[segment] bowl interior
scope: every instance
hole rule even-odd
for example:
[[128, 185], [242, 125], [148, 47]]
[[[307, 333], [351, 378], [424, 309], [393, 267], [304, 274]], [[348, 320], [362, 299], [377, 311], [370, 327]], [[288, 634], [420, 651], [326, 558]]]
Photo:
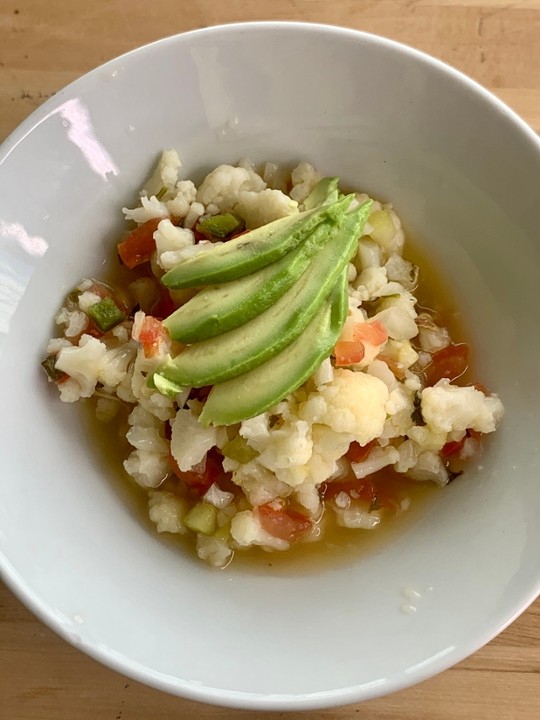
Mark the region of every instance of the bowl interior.
[[[540, 149], [531, 132], [497, 101], [455, 72], [415, 52], [385, 40], [334, 28], [271, 23], [213, 29], [168, 39], [108, 63], [61, 92], [34, 114], [5, 144], [0, 169], [0, 377], [4, 378], [0, 526], [0, 558], [5, 579], [40, 616], [81, 649], [138, 679], [193, 698], [252, 707], [312, 707], [367, 698], [406, 686], [450, 665], [487, 641], [532, 600], [539, 590], [540, 497], [535, 416], [540, 398], [539, 335], [534, 332], [540, 318], [538, 224]], [[392, 202], [421, 250], [440, 269], [455, 296], [473, 340], [479, 378], [502, 396], [507, 417], [479, 463], [438, 495], [423, 515], [393, 542], [348, 562], [307, 573], [252, 573], [248, 569], [213, 571], [149, 533], [110, 477], [77, 407], [62, 405], [44, 382], [38, 364], [52, 330], [51, 320], [65, 292], [82, 276], [101, 276], [122, 223], [121, 206], [130, 205], [161, 148], [178, 148], [187, 178], [241, 157], [289, 163], [305, 159], [350, 185]], [[406, 587], [421, 592], [415, 615], [401, 613]]]

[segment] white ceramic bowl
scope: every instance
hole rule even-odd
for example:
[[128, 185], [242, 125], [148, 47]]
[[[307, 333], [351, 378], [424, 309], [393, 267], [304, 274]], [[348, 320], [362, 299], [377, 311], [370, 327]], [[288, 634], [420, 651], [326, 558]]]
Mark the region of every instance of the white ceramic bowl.
[[[366, 699], [402, 688], [447, 668], [479, 648], [515, 618], [540, 592], [540, 504], [538, 424], [540, 401], [539, 219], [540, 143], [530, 129], [504, 105], [472, 81], [438, 61], [390, 41], [345, 29], [287, 23], [263, 23], [212, 28], [163, 40], [107, 63], [57, 94], [23, 123], [2, 147], [0, 174], [0, 376], [2, 383], [0, 506], [0, 558], [3, 578], [19, 597], [59, 634], [105, 664], [158, 688], [201, 701], [263, 709], [313, 708]], [[281, 161], [310, 159], [323, 171], [394, 202], [412, 234], [451, 280], [472, 331], [481, 380], [499, 392], [506, 406], [506, 419], [479, 466], [442, 492], [418, 522], [397, 541], [345, 565], [293, 576], [230, 569], [215, 572], [166, 544], [143, 527], [106, 473], [97, 448], [85, 433], [77, 408], [63, 405], [47, 388], [38, 365], [63, 293], [82, 276], [99, 273], [122, 223], [119, 208], [132, 200], [161, 148], [178, 147], [188, 174], [244, 156]], [[407, 586], [422, 591], [414, 616], [400, 612]]]

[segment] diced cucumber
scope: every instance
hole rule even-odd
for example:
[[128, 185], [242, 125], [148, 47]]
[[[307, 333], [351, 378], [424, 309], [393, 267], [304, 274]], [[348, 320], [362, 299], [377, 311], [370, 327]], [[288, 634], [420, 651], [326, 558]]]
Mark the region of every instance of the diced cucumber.
[[192, 531], [206, 535], [211, 535], [214, 533], [216, 526], [217, 513], [218, 511], [216, 507], [206, 502], [200, 502], [188, 511], [183, 520], [185, 525]]

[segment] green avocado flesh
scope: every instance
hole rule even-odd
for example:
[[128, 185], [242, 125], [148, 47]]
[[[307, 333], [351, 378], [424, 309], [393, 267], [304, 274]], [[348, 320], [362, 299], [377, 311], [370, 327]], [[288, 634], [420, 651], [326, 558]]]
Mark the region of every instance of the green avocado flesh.
[[221, 335], [192, 345], [177, 355], [174, 359], [168, 358], [157, 371], [159, 375], [181, 386], [199, 387], [224, 382], [265, 362], [295, 340], [303, 331], [321, 307], [356, 248], [358, 236], [369, 212], [369, 204], [345, 215], [338, 231], [331, 236], [296, 283], [270, 308], [245, 324]]
[[325, 177], [318, 182], [304, 201], [304, 207], [307, 211], [312, 208], [337, 202], [339, 195], [339, 191], [338, 186], [339, 182], [339, 178], [335, 177]]
[[348, 294], [347, 271], [345, 267], [329, 296], [305, 330], [293, 343], [265, 363], [246, 373], [214, 387], [208, 397], [199, 420], [205, 426], [212, 425], [230, 425], [262, 413], [272, 407], [303, 384], [315, 371], [323, 360], [330, 354], [339, 336], [348, 311]]
[[176, 289], [196, 287], [233, 280], [254, 272], [279, 259], [303, 241], [321, 222], [336, 222], [351, 202], [353, 196], [348, 196], [331, 205], [313, 209], [277, 220], [185, 260], [167, 272], [161, 280], [167, 288]]
[[186, 343], [193, 343], [214, 337], [242, 325], [270, 308], [284, 293], [288, 291], [308, 268], [313, 257], [328, 240], [338, 232], [339, 225], [326, 222], [317, 226], [304, 242], [277, 261], [250, 275], [222, 284], [207, 287], [169, 316], [163, 323], [174, 340]]

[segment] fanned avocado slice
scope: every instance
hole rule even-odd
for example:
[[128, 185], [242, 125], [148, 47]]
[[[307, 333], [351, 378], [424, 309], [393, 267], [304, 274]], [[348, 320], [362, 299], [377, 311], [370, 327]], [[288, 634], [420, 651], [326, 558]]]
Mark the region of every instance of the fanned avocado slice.
[[215, 425], [231, 425], [265, 412], [303, 384], [315, 371], [323, 360], [330, 354], [339, 336], [347, 315], [348, 307], [348, 295], [347, 268], [342, 271], [331, 293], [303, 333], [291, 344], [281, 352], [263, 364], [248, 372], [216, 386], [211, 391], [204, 406], [199, 420], [204, 426]]
[[304, 208], [308, 210], [313, 208], [331, 204], [337, 202], [339, 198], [339, 188], [338, 190], [339, 181], [339, 177], [325, 177], [318, 182], [304, 201]]
[[181, 386], [201, 387], [223, 382], [254, 368], [278, 353], [297, 338], [318, 311], [356, 248], [358, 236], [369, 212], [370, 204], [366, 204], [350, 213], [346, 214], [339, 229], [323, 247], [297, 282], [272, 307], [245, 324], [219, 336], [193, 344], [173, 358], [167, 358], [156, 373]]
[[173, 339], [185, 343], [193, 343], [214, 337], [242, 325], [271, 307], [284, 293], [290, 289], [306, 270], [315, 254], [338, 231], [339, 225], [325, 222], [317, 226], [304, 242], [275, 262], [254, 273], [227, 283], [207, 287], [169, 316], [163, 323]]
[[161, 280], [166, 287], [176, 289], [201, 286], [230, 281], [256, 271], [282, 257], [304, 240], [321, 222], [336, 222], [353, 199], [352, 194], [333, 204], [279, 219], [199, 254], [184, 260], [164, 275]]

